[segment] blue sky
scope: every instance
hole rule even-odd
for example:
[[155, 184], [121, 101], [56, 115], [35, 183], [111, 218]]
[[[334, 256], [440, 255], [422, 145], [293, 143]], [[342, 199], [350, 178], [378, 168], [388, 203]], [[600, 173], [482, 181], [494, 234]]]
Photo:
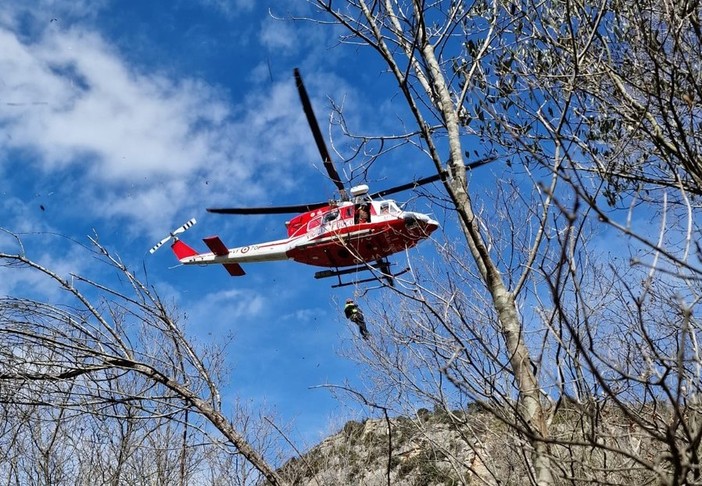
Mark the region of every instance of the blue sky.
[[[337, 47], [334, 29], [307, 22], [274, 19], [311, 15], [307, 1], [211, 0], [139, 1], [79, 0], [0, 1], [0, 227], [24, 235], [29, 255], [64, 273], [86, 271], [93, 262], [76, 257], [61, 235], [86, 244], [93, 233], [133, 268], [147, 267], [150, 283], [189, 314], [189, 329], [200, 341], [232, 334], [230, 349], [231, 382], [225, 391], [229, 400], [267, 407], [282, 425], [288, 424], [298, 445], [310, 445], [359, 412], [316, 385], [358, 383], [361, 372], [346, 356], [358, 345], [355, 328], [344, 320], [340, 303], [358, 289], [331, 290], [329, 282], [312, 279], [315, 269], [288, 262], [248, 265], [246, 277], [233, 279], [222, 268], [172, 268], [176, 263], [167, 246], [151, 257], [148, 249], [175, 228], [194, 216], [199, 222], [183, 239], [204, 250], [200, 238], [217, 233], [230, 247], [285, 237], [284, 217], [231, 217], [206, 214], [205, 207], [302, 203], [332, 198], [335, 187], [326, 179], [294, 87], [292, 68], [300, 67], [325, 134], [331, 109], [327, 96], [343, 105], [350, 126], [360, 133], [380, 133], [403, 116], [402, 104], [385, 96], [388, 87], [395, 86], [370, 51]], [[345, 176], [380, 189], [433, 173], [427, 160], [405, 159], [398, 178], [391, 165], [373, 167], [366, 182], [351, 165], [343, 168]], [[0, 280], [0, 292], [8, 295], [33, 282], [7, 276]], [[335, 142], [342, 151], [348, 142], [338, 137]], [[11, 250], [12, 243], [0, 237], [0, 244]], [[426, 201], [413, 208], [429, 212]]]

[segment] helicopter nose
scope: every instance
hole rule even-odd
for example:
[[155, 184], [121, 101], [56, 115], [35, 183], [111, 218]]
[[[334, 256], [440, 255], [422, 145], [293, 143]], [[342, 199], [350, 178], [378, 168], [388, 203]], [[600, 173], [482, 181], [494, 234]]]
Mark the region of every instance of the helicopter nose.
[[438, 227], [438, 223], [437, 223], [427, 216], [422, 214], [407, 212], [403, 214], [403, 218], [406, 228], [413, 229], [421, 226], [422, 227], [427, 229], [431, 232]]
[[412, 213], [409, 213], [404, 215], [403, 220], [404, 218], [405, 226], [408, 228], [412, 228], [416, 227], [419, 223], [420, 219], [416, 215]]

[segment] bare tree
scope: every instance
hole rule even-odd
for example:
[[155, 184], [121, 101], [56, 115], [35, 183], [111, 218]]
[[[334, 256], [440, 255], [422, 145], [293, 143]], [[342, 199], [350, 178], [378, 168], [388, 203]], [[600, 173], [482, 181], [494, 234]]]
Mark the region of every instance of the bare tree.
[[[365, 46], [384, 60], [413, 119], [403, 121], [408, 132], [377, 137], [383, 140], [403, 138], [431, 161], [443, 177], [444, 206], [456, 215], [465, 240], [438, 242], [445, 266], [414, 265], [412, 276], [397, 286], [398, 304], [382, 301], [375, 310], [380, 336], [359, 357], [375, 373], [363, 395], [398, 411], [427, 402], [444, 411], [476, 405], [504, 424], [511, 438], [492, 454], [511, 450], [509, 459], [534, 484], [554, 484], [564, 481], [680, 484], [698, 481], [700, 473], [699, 385], [699, 282], [698, 207], [700, 152], [700, 2], [519, 2], [311, 0], [320, 15], [309, 20], [330, 19], [343, 27], [342, 42]], [[470, 187], [466, 166], [473, 156], [503, 161], [491, 188]], [[508, 470], [493, 462], [484, 461], [495, 481], [505, 479]], [[452, 419], [461, 427], [461, 414]]]
[[702, 160], [700, 156], [702, 137], [700, 126], [702, 91], [702, 72], [698, 55], [702, 46], [702, 32], [700, 28], [701, 7], [698, 1], [623, 1], [603, 5], [594, 15], [584, 6], [570, 4], [570, 28], [575, 34], [577, 23], [588, 21], [588, 44], [571, 34], [565, 38], [547, 37], [549, 49], [560, 54], [567, 63], [577, 64], [578, 70], [572, 88], [575, 95], [583, 129], [578, 141], [590, 163], [610, 184], [607, 195], [614, 201], [621, 191], [634, 191], [640, 188], [666, 187], [681, 188], [698, 196], [702, 193]]
[[[414, 118], [422, 148], [433, 162], [438, 173], [448, 173], [443, 185], [452, 206], [458, 215], [469, 253], [489, 298], [496, 329], [504, 346], [517, 393], [516, 415], [533, 452], [531, 460], [537, 484], [552, 484], [550, 457], [548, 450], [547, 403], [542, 395], [537, 377], [531, 365], [530, 352], [525, 342], [524, 324], [519, 315], [515, 298], [529, 272], [529, 261], [525, 262], [524, 275], [510, 288], [489, 250], [484, 231], [485, 225], [476, 213], [468, 191], [462, 135], [467, 114], [463, 106], [466, 89], [453, 89], [449, 81], [454, 74], [445, 71], [454, 64], [441, 58], [444, 47], [457, 34], [462, 34], [460, 42], [478, 33], [464, 32], [467, 19], [485, 12], [482, 36], [470, 65], [461, 68], [462, 84], [467, 87], [475, 81], [471, 78], [480, 68], [481, 58], [497, 37], [505, 32], [505, 26], [498, 23], [497, 11], [501, 7], [496, 3], [483, 8], [483, 2], [467, 9], [463, 2], [438, 2], [434, 3], [408, 2], [404, 5], [388, 1], [367, 3], [363, 0], [343, 2], [343, 8], [336, 8], [336, 3], [319, 0], [312, 3], [345, 27], [350, 34], [345, 40], [365, 43], [379, 53], [396, 79]], [[438, 132], [447, 137], [447, 148], [443, 154], [436, 138]], [[541, 239], [540, 230], [533, 241], [531, 255], [539, 247]], [[442, 23], [436, 26], [428, 21], [436, 15]], [[547, 210], [549, 202], [545, 196], [543, 212]]]
[[195, 435], [199, 444], [210, 444], [224, 452], [240, 455], [272, 484], [282, 484], [280, 479], [263, 454], [265, 450], [239, 430], [221, 408], [216, 370], [224, 349], [195, 347], [188, 339], [175, 309], [169, 309], [153, 290], [141, 281], [94, 239], [94, 255], [122, 278], [122, 289], [74, 273], [65, 278], [31, 259], [21, 251], [16, 254], [0, 253], [0, 262], [5, 272], [33, 272], [62, 291], [61, 298], [46, 303], [35, 296], [0, 298], [0, 386], [4, 413], [18, 429], [40, 424], [31, 434], [9, 429], [3, 437], [8, 455], [24, 445], [36, 453], [25, 456], [32, 462], [32, 470], [21, 471], [21, 455], [17, 454], [6, 470], [12, 482], [34, 477], [41, 484], [67, 484], [61, 477], [84, 478], [85, 484], [95, 484], [95, 470], [89, 478], [88, 462], [79, 463], [61, 456], [70, 443], [88, 442], [94, 448], [83, 448], [81, 454], [99, 467], [102, 484], [186, 484], [199, 470], [202, 452], [190, 446]]

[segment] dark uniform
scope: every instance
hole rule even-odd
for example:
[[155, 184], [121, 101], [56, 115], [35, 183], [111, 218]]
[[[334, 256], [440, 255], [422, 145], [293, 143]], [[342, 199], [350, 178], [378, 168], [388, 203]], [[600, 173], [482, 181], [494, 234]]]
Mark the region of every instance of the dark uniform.
[[368, 223], [370, 220], [370, 214], [368, 206], [364, 205], [360, 205], [362, 206], [358, 206], [356, 214], [356, 222], [360, 224], [361, 223]]
[[369, 339], [370, 335], [365, 323], [365, 319], [363, 314], [359, 307], [354, 303], [352, 299], [347, 299], [344, 311], [347, 318], [356, 324], [359, 328], [360, 333], [363, 339]]

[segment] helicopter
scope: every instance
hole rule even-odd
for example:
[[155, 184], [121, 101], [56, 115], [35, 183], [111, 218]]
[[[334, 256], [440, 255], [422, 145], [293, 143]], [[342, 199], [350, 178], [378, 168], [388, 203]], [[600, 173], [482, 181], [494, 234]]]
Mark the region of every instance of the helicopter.
[[[391, 273], [389, 256], [413, 247], [427, 238], [439, 227], [439, 223], [427, 214], [402, 210], [394, 200], [379, 198], [443, 179], [447, 174], [439, 174], [371, 194], [367, 185], [363, 184], [352, 187], [348, 192], [335, 168], [318, 124], [299, 70], [295, 68], [294, 76], [302, 106], [329, 178], [336, 186], [340, 196], [338, 200], [298, 205], [249, 208], [206, 208], [210, 213], [245, 215], [290, 214], [299, 213], [286, 222], [287, 238], [232, 248], [227, 247], [218, 235], [206, 237], [203, 241], [210, 251], [201, 254], [178, 237], [197, 222], [192, 219], [172, 232], [151, 249], [151, 254], [173, 238], [171, 249], [182, 265], [222, 265], [231, 276], [242, 276], [246, 274], [241, 264], [286, 260], [329, 269], [315, 272], [315, 279], [337, 277], [338, 283], [334, 287], [356, 284], [385, 278], [392, 286], [394, 278], [410, 270]], [[374, 275], [367, 279], [343, 282], [341, 276], [369, 270]], [[478, 161], [465, 167], [472, 168], [487, 162]]]

